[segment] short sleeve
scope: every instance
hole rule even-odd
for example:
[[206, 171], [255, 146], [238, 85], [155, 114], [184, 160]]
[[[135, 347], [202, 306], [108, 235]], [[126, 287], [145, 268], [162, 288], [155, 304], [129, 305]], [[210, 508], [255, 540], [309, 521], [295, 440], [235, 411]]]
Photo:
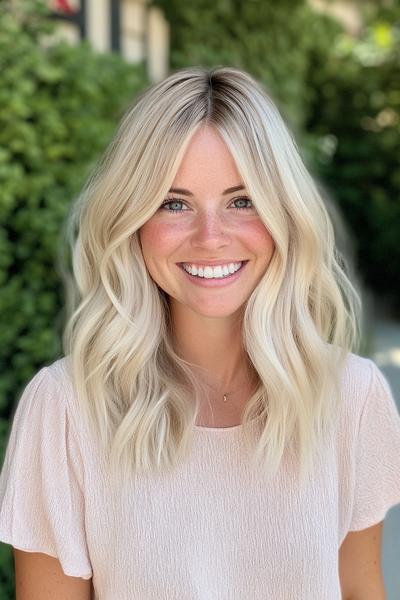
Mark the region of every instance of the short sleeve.
[[44, 553], [57, 558], [66, 575], [90, 579], [92, 574], [85, 533], [83, 482], [84, 478], [82, 458], [74, 425], [70, 418], [64, 392], [48, 367], [43, 367], [31, 380], [23, 391], [15, 411], [0, 478], [0, 540], [21, 550]]
[[371, 526], [383, 520], [388, 510], [393, 506], [400, 503], [400, 417], [389, 385], [381, 371], [372, 361], [369, 361], [371, 377], [368, 394], [362, 411], [356, 445], [355, 468], [355, 486], [353, 510], [349, 531], [360, 530]]

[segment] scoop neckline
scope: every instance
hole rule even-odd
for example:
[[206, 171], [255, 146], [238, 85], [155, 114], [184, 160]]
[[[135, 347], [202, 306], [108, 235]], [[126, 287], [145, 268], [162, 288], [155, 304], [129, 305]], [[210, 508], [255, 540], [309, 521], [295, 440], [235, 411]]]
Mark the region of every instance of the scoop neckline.
[[[194, 425], [194, 429], [198, 431], [213, 432], [233, 432], [242, 430], [244, 426], [243, 423], [241, 423], [235, 426], [225, 427], [210, 427], [204, 426]], [[261, 417], [257, 417], [257, 418], [250, 420], [250, 424], [254, 425], [259, 423]]]
[[216, 432], [229, 432], [235, 430], [241, 429], [243, 426], [243, 424], [239, 424], [235, 426], [223, 427], [211, 427], [194, 425], [194, 429], [199, 430], [209, 431]]

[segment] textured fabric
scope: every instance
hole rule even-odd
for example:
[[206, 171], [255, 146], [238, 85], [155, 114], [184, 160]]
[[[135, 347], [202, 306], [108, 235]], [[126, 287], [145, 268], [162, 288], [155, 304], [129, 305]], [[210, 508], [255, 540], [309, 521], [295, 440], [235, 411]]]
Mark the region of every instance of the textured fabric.
[[289, 453], [285, 457], [277, 477], [269, 484], [261, 471], [250, 469], [241, 426], [220, 429], [195, 427], [192, 451], [175, 472], [167, 474], [135, 476], [118, 495], [114, 495], [106, 476], [104, 457], [99, 446], [82, 424], [68, 371], [68, 362], [65, 357], [40, 370], [27, 385], [17, 405], [0, 480], [0, 540], [21, 549], [42, 552], [58, 558], [66, 574], [87, 579], [92, 577], [97, 600], [341, 600], [338, 570], [338, 550], [347, 532], [366, 528], [382, 520], [390, 507], [400, 502], [400, 419], [388, 385], [381, 372], [371, 360], [350, 354], [342, 381], [344, 403], [335, 428], [319, 449], [314, 471], [305, 488], [298, 489]]

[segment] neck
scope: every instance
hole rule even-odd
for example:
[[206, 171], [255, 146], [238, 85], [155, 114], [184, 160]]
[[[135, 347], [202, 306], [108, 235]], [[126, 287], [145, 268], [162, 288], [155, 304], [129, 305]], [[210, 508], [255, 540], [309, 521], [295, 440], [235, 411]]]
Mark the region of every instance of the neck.
[[177, 311], [171, 310], [172, 324], [175, 351], [185, 360], [193, 364], [195, 372], [213, 391], [225, 393], [233, 391], [237, 388], [244, 386], [249, 380], [253, 373], [247, 356], [243, 348], [242, 339], [242, 319], [222, 318], [211, 318], [203, 317], [191, 311]]

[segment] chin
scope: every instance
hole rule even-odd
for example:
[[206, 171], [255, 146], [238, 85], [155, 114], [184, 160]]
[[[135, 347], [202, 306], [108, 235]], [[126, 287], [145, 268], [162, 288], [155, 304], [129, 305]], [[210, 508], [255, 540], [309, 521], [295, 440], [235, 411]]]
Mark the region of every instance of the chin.
[[209, 305], [211, 306], [206, 307], [204, 306], [198, 307], [190, 306], [191, 310], [200, 316], [208, 318], [216, 318], [214, 319], [222, 318], [220, 319], [234, 317], [242, 313], [243, 309], [243, 305], [233, 307], [223, 306], [218, 307]]

